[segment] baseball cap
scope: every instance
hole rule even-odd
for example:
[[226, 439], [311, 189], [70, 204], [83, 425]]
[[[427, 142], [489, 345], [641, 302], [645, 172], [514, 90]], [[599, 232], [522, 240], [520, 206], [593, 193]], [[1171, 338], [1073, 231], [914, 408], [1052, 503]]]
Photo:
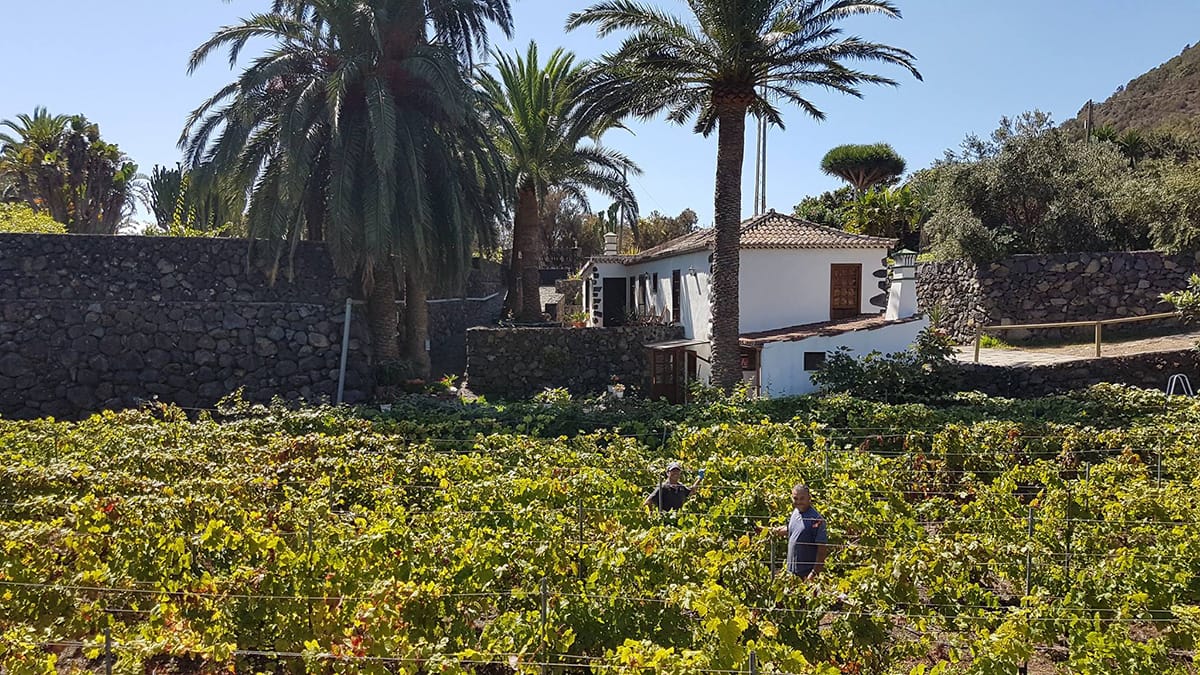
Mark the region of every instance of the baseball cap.
[[680, 462], [676, 461], [672, 461], [667, 465], [666, 470], [668, 471], [677, 470], [681, 470], [682, 466]]

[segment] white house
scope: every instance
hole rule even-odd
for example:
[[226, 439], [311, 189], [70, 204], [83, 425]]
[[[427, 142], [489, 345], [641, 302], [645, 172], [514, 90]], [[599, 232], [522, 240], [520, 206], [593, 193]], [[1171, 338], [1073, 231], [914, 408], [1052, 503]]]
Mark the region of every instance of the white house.
[[[884, 294], [888, 254], [897, 241], [849, 233], [771, 211], [741, 223], [739, 289], [741, 344], [744, 377], [763, 395], [774, 396], [812, 392], [815, 388], [808, 375], [822, 366], [826, 353], [844, 346], [858, 353], [898, 351], [908, 346], [928, 323], [917, 314], [913, 256], [897, 256], [898, 264], [892, 269], [890, 291]], [[616, 255], [615, 235], [606, 238], [606, 254], [592, 258], [580, 272], [584, 280], [584, 303], [592, 326], [612, 326], [638, 320], [656, 320], [682, 324], [686, 339], [648, 345], [651, 354], [652, 394], [679, 400], [689, 379], [709, 380], [709, 360], [711, 256], [714, 242], [713, 229], [690, 233], [634, 255]]]

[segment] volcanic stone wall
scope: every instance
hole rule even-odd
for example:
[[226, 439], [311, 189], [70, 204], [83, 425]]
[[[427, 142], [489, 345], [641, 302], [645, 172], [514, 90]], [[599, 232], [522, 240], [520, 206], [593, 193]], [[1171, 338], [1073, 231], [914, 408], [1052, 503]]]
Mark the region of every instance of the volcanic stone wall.
[[[924, 310], [939, 308], [943, 325], [959, 341], [973, 340], [976, 325], [1039, 323], [1094, 320], [1138, 316], [1170, 311], [1171, 307], [1160, 299], [1160, 294], [1185, 287], [1189, 276], [1200, 271], [1200, 253], [1173, 255], [1145, 251], [1137, 252], [1077, 253], [1053, 255], [1023, 255], [980, 265], [960, 259], [918, 265], [917, 278], [919, 305]], [[1034, 337], [1058, 337], [1040, 329]], [[1009, 332], [1001, 337], [1008, 340], [1022, 337]]]
[[[75, 417], [102, 409], [129, 407], [154, 398], [184, 406], [207, 407], [241, 387], [249, 400], [333, 398], [336, 392], [347, 285], [335, 272], [323, 245], [302, 243], [295, 254], [295, 277], [282, 273], [272, 286], [261, 269], [248, 269], [248, 241], [226, 239], [0, 234], [0, 416], [24, 418], [42, 416]], [[352, 318], [345, 400], [352, 402], [367, 397], [370, 386], [365, 327], [360, 306]]]
[[472, 392], [498, 398], [522, 398], [541, 392], [544, 388], [565, 387], [573, 393], [595, 393], [604, 391], [614, 375], [631, 388], [643, 388], [648, 377], [645, 344], [684, 337], [682, 326], [648, 326], [573, 328], [472, 328], [467, 331], [467, 383]]

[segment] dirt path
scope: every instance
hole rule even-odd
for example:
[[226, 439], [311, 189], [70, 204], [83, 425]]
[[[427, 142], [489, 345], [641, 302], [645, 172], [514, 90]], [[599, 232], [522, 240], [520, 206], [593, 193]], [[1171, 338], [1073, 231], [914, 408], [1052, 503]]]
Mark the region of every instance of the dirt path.
[[[983, 348], [980, 352], [980, 363], [991, 365], [1016, 366], [1023, 365], [1042, 365], [1094, 358], [1094, 343], [1088, 343], [1054, 346], [1019, 347], [1011, 349]], [[1194, 347], [1200, 342], [1200, 329], [1174, 335], [1152, 337], [1118, 342], [1102, 342], [1101, 357], [1122, 356], [1150, 352], [1186, 349]], [[973, 345], [957, 347], [957, 359], [964, 362], [972, 362], [974, 350]]]

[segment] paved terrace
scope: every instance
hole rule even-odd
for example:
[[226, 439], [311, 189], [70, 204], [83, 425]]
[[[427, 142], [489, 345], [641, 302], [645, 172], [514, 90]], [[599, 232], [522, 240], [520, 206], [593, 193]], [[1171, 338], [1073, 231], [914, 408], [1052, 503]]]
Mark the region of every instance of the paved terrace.
[[[982, 348], [979, 363], [988, 365], [1009, 366], [1047, 365], [1072, 361], [1094, 359], [1094, 343], [1090, 342], [1056, 346], [1019, 346], [1013, 349]], [[1132, 355], [1151, 352], [1180, 350], [1195, 347], [1200, 341], [1200, 329], [1180, 334], [1102, 343], [1101, 353], [1103, 357]], [[957, 360], [969, 363], [973, 360], [974, 345], [966, 345], [957, 348]]]

